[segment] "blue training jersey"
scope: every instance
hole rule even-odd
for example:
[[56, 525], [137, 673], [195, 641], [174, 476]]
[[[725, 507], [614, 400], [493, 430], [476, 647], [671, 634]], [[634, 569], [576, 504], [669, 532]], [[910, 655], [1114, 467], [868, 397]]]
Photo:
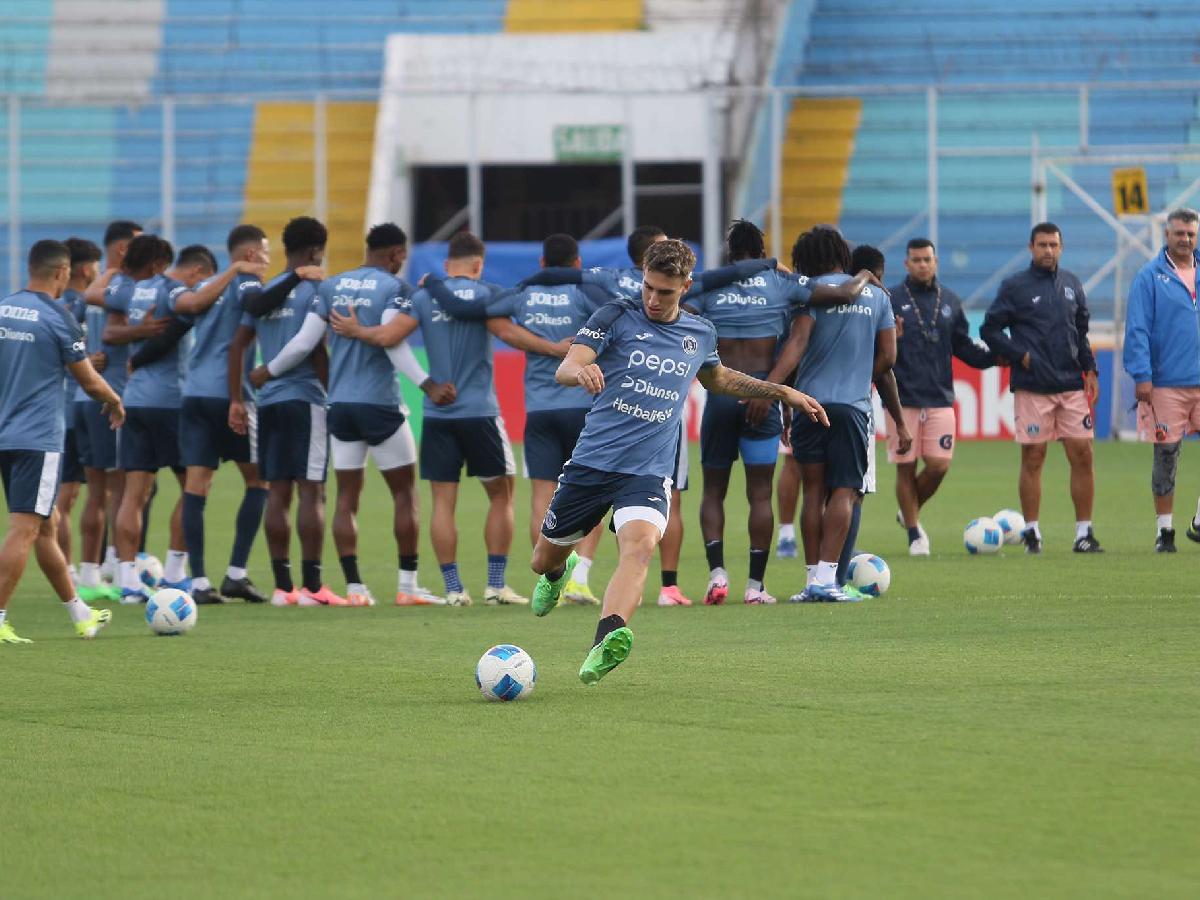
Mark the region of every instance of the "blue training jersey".
[[21, 291], [0, 301], [0, 450], [23, 450], [61, 452], [64, 446], [63, 380], [66, 366], [87, 358], [81, 329], [63, 304], [42, 293]]
[[[523, 289], [506, 292], [488, 308], [490, 314], [507, 316], [534, 334], [553, 342], [573, 337], [600, 305], [588, 292], [575, 285], [545, 286], [531, 285]], [[572, 388], [565, 388], [554, 379], [561, 362], [559, 358], [527, 352], [524, 376], [525, 407], [527, 411], [587, 408], [591, 407], [592, 397], [585, 392]]]
[[[123, 398], [126, 407], [178, 409], [181, 404], [181, 391], [185, 373], [186, 355], [186, 335], [160, 358], [134, 371], [129, 377]], [[164, 319], [171, 315], [174, 300], [188, 289], [183, 283], [163, 275], [136, 282], [127, 314], [131, 326], [139, 324], [148, 316]], [[144, 342], [136, 342], [130, 346], [130, 355], [136, 355]]]
[[[400, 392], [394, 368], [385, 349], [373, 346], [358, 340], [343, 337], [331, 332], [329, 336], [330, 369], [328, 399], [330, 403], [350, 403], [399, 406]], [[408, 286], [394, 275], [376, 267], [364, 266], [331, 277], [322, 283], [311, 300], [310, 310], [327, 321], [334, 310], [344, 315], [353, 308], [360, 323], [369, 326], [379, 325], [388, 310], [400, 310], [408, 294]]]
[[736, 339], [781, 338], [787, 333], [795, 312], [811, 300], [812, 289], [806, 277], [790, 277], [774, 269], [765, 269], [759, 273], [721, 288], [685, 298], [685, 304], [713, 323], [719, 337]]
[[[805, 314], [816, 320], [798, 368], [795, 387], [813, 397], [822, 404], [843, 404], [853, 406], [865, 412], [870, 410], [870, 396], [874, 363], [876, 333], [896, 326], [890, 301], [885, 292], [876, 287], [867, 286], [853, 303], [822, 307], [809, 306]], [[819, 277], [816, 281], [836, 286], [843, 283], [852, 276], [839, 273]]]
[[[108, 383], [118, 395], [122, 395], [127, 381], [127, 364], [129, 356], [129, 344], [105, 344], [104, 349], [107, 356], [107, 363], [103, 376]], [[133, 291], [135, 282], [129, 275], [119, 271], [110, 281], [105, 291], [104, 307], [107, 312], [126, 314]]]
[[640, 300], [623, 299], [602, 306], [577, 333], [576, 343], [595, 349], [606, 386], [595, 397], [571, 459], [578, 464], [610, 473], [649, 475], [670, 479], [675, 471], [681, 416], [691, 385], [702, 368], [719, 366], [716, 331], [708, 320], [683, 311], [672, 324], [648, 319]]
[[[91, 349], [86, 347], [87, 338], [86, 317], [89, 307], [84, 299], [83, 294], [71, 288], [66, 288], [60, 300], [84, 333], [85, 337], [85, 348], [89, 354]], [[76, 392], [82, 390], [74, 378], [68, 373], [64, 373], [64, 406], [65, 426], [68, 431], [73, 427], [73, 404]]]
[[619, 269], [598, 267], [594, 267], [583, 271], [582, 276], [582, 282], [586, 284], [592, 284], [600, 286], [613, 298], [627, 297], [640, 298], [642, 293], [644, 276], [642, 269], [634, 267]]
[[[401, 312], [418, 320], [427, 354], [430, 376], [437, 382], [453, 382], [457, 393], [455, 403], [439, 407], [426, 396], [423, 407], [425, 416], [429, 418], [454, 419], [473, 417], [493, 418], [499, 415], [499, 407], [494, 388], [492, 339], [485, 319], [467, 320], [457, 319], [445, 312], [426, 290], [419, 288], [403, 306]], [[491, 312], [491, 304], [502, 296], [501, 289], [466, 277], [451, 277], [444, 281], [446, 288], [465, 301], [486, 304]]]
[[[254, 328], [261, 358], [268, 361], [274, 358], [299, 331], [318, 291], [318, 287], [313, 281], [305, 279], [289, 292], [283, 304], [267, 314], [257, 319], [247, 313], [243, 314], [242, 324]], [[259, 391], [257, 400], [259, 407], [289, 401], [302, 401], [312, 404], [325, 405], [326, 392], [318, 377], [311, 356], [277, 378], [267, 382]], [[266, 284], [265, 290], [291, 276], [291, 271], [284, 271]]]
[[[86, 304], [83, 322], [83, 328], [86, 344], [86, 351], [89, 356], [95, 353], [103, 351], [106, 356], [106, 360], [111, 361], [112, 346], [107, 344], [103, 343], [103, 333], [106, 325], [107, 311], [104, 307], [90, 304]], [[73, 392], [73, 398], [75, 402], [91, 400], [79, 385], [75, 385]], [[110, 374], [107, 367], [101, 374], [111, 386]]]
[[[212, 305], [202, 313], [177, 316], [181, 319], [192, 324], [193, 341], [183, 391], [185, 397], [229, 398], [227, 368], [229, 347], [243, 316], [241, 297], [246, 289], [261, 288], [261, 281], [254, 275], [238, 274]], [[248, 380], [248, 374], [254, 363], [254, 347], [253, 342], [247, 347], [244, 361], [243, 396], [248, 400], [254, 398], [254, 391]]]

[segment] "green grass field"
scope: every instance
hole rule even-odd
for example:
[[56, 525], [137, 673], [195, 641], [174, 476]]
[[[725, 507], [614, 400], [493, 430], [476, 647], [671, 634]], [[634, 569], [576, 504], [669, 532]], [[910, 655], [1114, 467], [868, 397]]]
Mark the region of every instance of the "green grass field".
[[[1200, 486], [1200, 453], [1185, 448], [1179, 488], [1179, 554], [1154, 556], [1147, 447], [1101, 445], [1096, 530], [1108, 553], [1074, 558], [1065, 465], [1057, 448], [1047, 466], [1043, 557], [967, 558], [959, 539], [966, 520], [1016, 503], [1016, 448], [1000, 443], [963, 445], [946, 486], [924, 518], [936, 555], [912, 562], [896, 524], [889, 467], [881, 466], [881, 494], [868, 500], [860, 546], [890, 560], [894, 581], [887, 597], [855, 605], [644, 609], [632, 623], [637, 639], [629, 661], [594, 689], [575, 678], [594, 629], [595, 610], [564, 608], [538, 621], [525, 608], [343, 609], [203, 608], [196, 631], [181, 639], [152, 638], [136, 610], [117, 607], [115, 624], [95, 642], [80, 642], [34, 567], [11, 606], [12, 621], [33, 646], [1, 646], [0, 897], [573, 897], [1194, 897], [1200, 895], [1200, 609], [1197, 598], [1200, 547], [1182, 536]], [[539, 663], [539, 687], [528, 702], [489, 705], [473, 686], [473, 665], [483, 650], [498, 642], [517, 642]], [[364, 574], [381, 599], [394, 591], [394, 547], [382, 491], [368, 492], [362, 517]], [[460, 514], [464, 576], [477, 598], [483, 593], [482, 490], [466, 484]], [[209, 505], [209, 569], [218, 572], [227, 556], [238, 487], [230, 470]], [[695, 489], [684, 498], [688, 528], [681, 586], [698, 599], [706, 581]], [[744, 501], [732, 502], [726, 552], [737, 591], [745, 574]], [[527, 591], [527, 488], [518, 489], [518, 538], [509, 581]], [[772, 561], [767, 584], [782, 598], [803, 582], [799, 561]], [[163, 484], [152, 551], [161, 554], [170, 486]], [[271, 574], [259, 539], [251, 575], [268, 587]], [[424, 542], [422, 581], [441, 588], [433, 555]], [[600, 586], [611, 572], [612, 546], [605, 544], [593, 575]], [[331, 543], [326, 552], [330, 584], [343, 587]]]

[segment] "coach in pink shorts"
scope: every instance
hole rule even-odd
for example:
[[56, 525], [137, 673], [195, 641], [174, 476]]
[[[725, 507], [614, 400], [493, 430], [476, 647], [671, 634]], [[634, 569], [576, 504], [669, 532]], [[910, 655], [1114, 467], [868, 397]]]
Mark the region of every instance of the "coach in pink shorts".
[[[905, 257], [906, 280], [891, 288], [890, 298], [897, 325], [897, 360], [894, 370], [898, 385], [904, 423], [913, 440], [908, 452], [900, 452], [896, 423], [887, 415], [888, 459], [897, 466], [896, 494], [899, 507], [898, 518], [908, 533], [910, 556], [929, 556], [929, 538], [919, 522], [919, 512], [937, 490], [948, 471], [953, 453], [956, 432], [952, 364], [953, 356], [980, 370], [998, 362], [989, 350], [972, 340], [959, 297], [937, 280], [937, 259], [934, 245], [927, 237], [909, 240]], [[918, 459], [924, 466], [918, 474]]]
[[[1130, 287], [1123, 348], [1123, 366], [1135, 383], [1139, 428], [1142, 438], [1155, 441], [1151, 482], [1156, 516], [1156, 552], [1176, 552], [1173, 518], [1174, 489], [1182, 439], [1192, 432], [1200, 431], [1200, 312], [1197, 308], [1197, 233], [1199, 216], [1195, 210], [1183, 208], [1170, 212], [1165, 229], [1165, 249], [1141, 269]], [[1196, 518], [1190, 520], [1186, 536], [1200, 543], [1200, 502]]]
[[1091, 524], [1094, 494], [1092, 409], [1099, 391], [1095, 359], [1088, 338], [1089, 311], [1081, 282], [1074, 274], [1059, 267], [1063, 246], [1060, 228], [1049, 222], [1035, 225], [1030, 236], [1031, 267], [1003, 281], [979, 331], [993, 352], [1012, 363], [1010, 388], [1014, 393], [1016, 439], [1021, 444], [1020, 501], [1027, 525], [1022, 537], [1028, 553], [1041, 553], [1042, 541], [1038, 520], [1041, 495], [1041, 475], [1049, 441], [1061, 439], [1070, 468], [1070, 491], [1076, 514], [1074, 553], [1102, 553]]

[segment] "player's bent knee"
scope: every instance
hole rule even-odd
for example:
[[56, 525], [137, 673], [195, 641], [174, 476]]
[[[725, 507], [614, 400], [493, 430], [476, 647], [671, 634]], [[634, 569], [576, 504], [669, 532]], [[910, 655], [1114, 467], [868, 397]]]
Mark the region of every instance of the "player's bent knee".
[[1154, 451], [1152, 473], [1152, 491], [1155, 496], [1164, 497], [1173, 495], [1175, 488], [1177, 470], [1181, 446], [1180, 441], [1170, 444], [1154, 444]]

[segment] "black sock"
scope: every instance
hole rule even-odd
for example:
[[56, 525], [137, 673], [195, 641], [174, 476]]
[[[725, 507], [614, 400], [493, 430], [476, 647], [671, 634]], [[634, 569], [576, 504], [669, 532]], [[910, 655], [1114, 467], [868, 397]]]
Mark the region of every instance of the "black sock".
[[343, 571], [345, 581], [349, 584], [362, 584], [362, 580], [359, 571], [357, 554], [351, 554], [339, 558], [340, 563]]
[[239, 568], [246, 567], [254, 540], [260, 528], [268, 494], [267, 490], [262, 488], [247, 488], [237, 514], [235, 524], [235, 537], [229, 565]]
[[565, 561], [562, 565], [553, 570], [548, 571], [545, 573], [545, 577], [552, 582], [560, 580], [564, 575], [566, 571], [566, 564]]
[[764, 581], [765, 571], [767, 565], [769, 554], [769, 550], [765, 549], [757, 550], [752, 548], [749, 552], [749, 580], [761, 583]]
[[918, 527], [913, 527], [911, 528], [907, 528], [908, 537], [910, 544], [920, 538], [920, 531]]
[[146, 552], [147, 539], [150, 526], [152, 504], [158, 491], [157, 480], [154, 481], [150, 495], [145, 504], [143, 510], [143, 523], [142, 532], [140, 537], [139, 552]]
[[196, 578], [205, 577], [204, 544], [205, 539], [204, 522], [204, 513], [207, 497], [185, 492], [183, 496], [182, 523], [192, 576]]
[[280, 560], [272, 560], [271, 565], [274, 577], [276, 589], [288, 592], [294, 591], [294, 583], [292, 579], [290, 567], [290, 561], [286, 559]]
[[410, 571], [415, 572], [418, 568], [418, 554], [406, 555], [402, 553], [399, 557], [399, 568], [403, 571]]
[[861, 503], [855, 503], [852, 509], [851, 521], [838, 563], [837, 572], [837, 584], [841, 586], [845, 585], [848, 577], [847, 573], [850, 560], [853, 554], [861, 519]]
[[724, 568], [723, 540], [716, 540], [705, 543], [705, 551], [710, 570], [717, 568]]
[[608, 634], [620, 628], [625, 626], [626, 622], [621, 616], [615, 614], [602, 618], [598, 623], [595, 638], [593, 646], [599, 645]]
[[677, 584], [677, 570], [667, 570], [663, 569], [661, 572], [662, 587], [666, 588], [676, 586]]
[[317, 592], [321, 589], [322, 583], [322, 568], [320, 560], [302, 560], [302, 574], [303, 586], [311, 592]]

